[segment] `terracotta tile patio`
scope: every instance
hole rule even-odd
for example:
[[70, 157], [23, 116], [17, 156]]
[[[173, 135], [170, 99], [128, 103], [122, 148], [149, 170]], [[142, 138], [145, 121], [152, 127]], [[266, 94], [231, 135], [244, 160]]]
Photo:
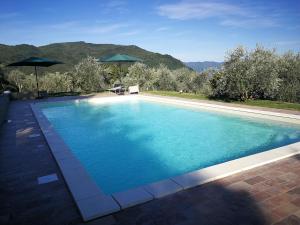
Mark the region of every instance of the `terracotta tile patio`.
[[[288, 224], [300, 224], [300, 156], [295, 156], [263, 166], [207, 184], [179, 192], [175, 194], [134, 207], [122, 211], [112, 215], [95, 220], [84, 224], [130, 224], [181, 225], [202, 224], [231, 225]], [[12, 122], [6, 123], [1, 127], [0, 140], [0, 224], [39, 224], [43, 225], [52, 224], [83, 224], [82, 220], [64, 181], [36, 122], [29, 105], [30, 101], [15, 101], [10, 104], [8, 117]], [[58, 180], [54, 180], [38, 185], [38, 177], [57, 174]]]

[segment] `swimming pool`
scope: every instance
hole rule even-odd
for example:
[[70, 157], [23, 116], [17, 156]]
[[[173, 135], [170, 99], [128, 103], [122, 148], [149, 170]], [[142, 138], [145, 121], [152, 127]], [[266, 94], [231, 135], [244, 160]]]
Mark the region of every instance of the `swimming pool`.
[[110, 194], [123, 191], [179, 175], [224, 162], [265, 151], [300, 141], [300, 126], [248, 117], [233, 115], [206, 110], [202, 110], [155, 102], [142, 99], [134, 98], [121, 101], [108, 101], [99, 103], [85, 100], [77, 101], [41, 104], [40, 107], [43, 113], [51, 123], [54, 128], [105, 194]]

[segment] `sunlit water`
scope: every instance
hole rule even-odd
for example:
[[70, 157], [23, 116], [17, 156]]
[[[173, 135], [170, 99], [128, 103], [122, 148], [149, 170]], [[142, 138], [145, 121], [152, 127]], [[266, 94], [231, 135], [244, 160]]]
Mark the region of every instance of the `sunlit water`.
[[281, 146], [300, 141], [300, 127], [258, 120], [245, 117], [232, 116], [213, 112], [194, 110], [168, 105], [147, 102], [139, 100], [100, 105], [94, 105], [86, 101], [42, 104], [42, 111], [75, 155], [82, 163], [88, 172], [92, 176], [103, 191], [108, 194], [128, 189], [192, 171], [241, 157], [272, 149]]

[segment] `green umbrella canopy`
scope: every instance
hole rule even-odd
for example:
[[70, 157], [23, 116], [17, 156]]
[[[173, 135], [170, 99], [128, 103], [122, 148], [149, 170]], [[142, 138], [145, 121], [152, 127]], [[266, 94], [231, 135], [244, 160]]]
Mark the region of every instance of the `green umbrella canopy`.
[[105, 63], [116, 63], [118, 64], [120, 69], [119, 78], [119, 79], [122, 84], [121, 68], [121, 64], [124, 63], [143, 62], [141, 61], [144, 61], [139, 58], [132, 56], [124, 54], [114, 54], [116, 55], [112, 55], [106, 56], [97, 60], [100, 62]]
[[25, 59], [21, 61], [16, 62], [8, 65], [6, 65], [10, 67], [15, 66], [34, 66], [35, 68], [35, 72], [36, 80], [37, 92], [39, 98], [39, 89], [38, 82], [37, 71], [37, 67], [48, 67], [57, 64], [62, 64], [62, 62], [45, 58], [31, 57], [26, 59]]
[[62, 62], [45, 58], [31, 57], [8, 65], [6, 66], [31, 66], [48, 67], [57, 64], [62, 64]]
[[112, 55], [104, 57], [99, 59], [100, 62], [120, 62], [118, 63], [125, 62], [139, 62], [143, 61], [139, 58], [132, 56], [124, 54], [114, 54], [116, 55]]

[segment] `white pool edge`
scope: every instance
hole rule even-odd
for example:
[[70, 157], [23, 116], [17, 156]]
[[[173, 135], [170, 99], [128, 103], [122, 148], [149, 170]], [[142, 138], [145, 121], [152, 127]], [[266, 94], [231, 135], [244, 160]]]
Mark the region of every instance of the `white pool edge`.
[[79, 210], [84, 221], [88, 221], [93, 219], [119, 211], [121, 206], [110, 196], [105, 195], [94, 181], [89, 175], [78, 159], [74, 155], [62, 139], [55, 131], [51, 124], [36, 104], [31, 104], [32, 110], [38, 122], [42, 132], [58, 165], [68, 187]]
[[142, 95], [139, 98], [150, 101], [173, 104], [187, 107], [191, 108], [205, 109], [213, 111], [222, 112], [229, 112], [232, 114], [238, 115], [258, 118], [262, 118], [276, 121], [283, 122], [291, 123], [300, 124], [300, 115], [291, 114], [274, 112], [255, 109], [243, 108], [231, 106], [217, 105], [217, 104], [197, 102], [193, 101], [185, 100], [172, 99], [167, 97], [160, 96], [158, 97], [154, 96]]
[[[116, 212], [129, 207], [149, 201], [155, 198], [160, 198], [170, 194], [206, 183], [247, 170], [295, 155], [300, 154], [300, 142], [263, 152], [233, 160], [181, 175], [135, 188], [110, 195], [105, 195], [100, 188], [89, 175], [78, 159], [74, 156], [72, 152], [53, 128], [51, 124], [41, 111], [37, 104], [31, 104], [31, 107], [53, 155], [62, 173], [71, 193], [84, 221], [87, 221]], [[95, 97], [83, 100], [99, 104], [114, 101], [118, 102], [131, 99], [142, 99], [146, 100], [191, 107], [211, 109], [218, 111], [229, 111], [241, 115], [269, 119], [282, 122], [300, 124], [300, 116], [281, 113], [277, 113], [252, 109], [248, 109], [233, 107], [186, 101], [161, 97], [145, 96], [141, 95], [139, 96], [129, 96]]]

